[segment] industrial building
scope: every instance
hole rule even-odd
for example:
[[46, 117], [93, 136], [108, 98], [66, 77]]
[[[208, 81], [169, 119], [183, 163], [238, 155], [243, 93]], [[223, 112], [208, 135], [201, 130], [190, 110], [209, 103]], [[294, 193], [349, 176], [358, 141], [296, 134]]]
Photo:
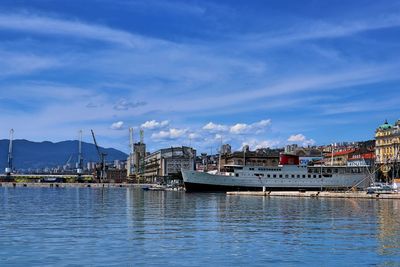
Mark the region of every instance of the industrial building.
[[130, 180], [135, 182], [139, 182], [144, 173], [145, 165], [146, 149], [146, 145], [144, 142], [144, 131], [140, 129], [140, 141], [136, 143], [133, 142], [133, 128], [129, 128], [130, 134], [130, 146], [131, 150], [128, 158], [127, 161], [126, 167], [127, 171], [127, 175]]
[[246, 145], [242, 151], [238, 151], [229, 153], [221, 154], [221, 165], [222, 170], [225, 165], [241, 165], [264, 166], [277, 166], [279, 163], [279, 155], [282, 150], [276, 149], [262, 148], [264, 149], [258, 149], [254, 151], [250, 151]]
[[144, 176], [146, 182], [165, 182], [170, 179], [179, 179], [181, 176], [181, 170], [194, 170], [195, 166], [196, 150], [190, 147], [183, 146], [181, 147], [173, 147], [161, 149], [154, 152], [150, 154], [145, 157]]

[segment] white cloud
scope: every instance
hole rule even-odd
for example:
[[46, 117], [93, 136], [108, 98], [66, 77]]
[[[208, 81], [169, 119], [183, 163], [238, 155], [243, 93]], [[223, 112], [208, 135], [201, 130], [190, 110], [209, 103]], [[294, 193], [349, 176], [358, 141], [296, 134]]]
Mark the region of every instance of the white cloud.
[[315, 145], [316, 141], [315, 143], [315, 140], [311, 139], [307, 140], [306, 139], [303, 143], [303, 146], [311, 146]]
[[220, 134], [215, 134], [214, 139], [218, 140], [222, 140], [223, 136]]
[[238, 123], [230, 127], [230, 132], [234, 134], [240, 134], [252, 132], [257, 133], [263, 132], [266, 128], [267, 127], [271, 124], [271, 120], [269, 119], [267, 120], [262, 120], [260, 121], [249, 125], [244, 123]]
[[290, 142], [299, 143], [303, 145], [304, 146], [311, 146], [315, 144], [315, 141], [312, 139], [308, 139], [302, 134], [295, 134], [290, 136], [287, 141]]
[[248, 145], [251, 151], [252, 150], [264, 148], [275, 148], [282, 144], [281, 143], [279, 140], [262, 140], [253, 139], [243, 142], [241, 147], [240, 150], [242, 150], [245, 145]]
[[230, 132], [235, 134], [239, 134], [247, 132], [249, 129], [249, 125], [248, 125], [244, 123], [238, 123], [236, 124], [230, 128]]
[[119, 121], [117, 122], [116, 122], [111, 125], [111, 129], [116, 130], [122, 130], [124, 125], [124, 122], [123, 121]]
[[168, 120], [160, 121], [161, 122], [154, 120], [150, 120], [152, 121], [147, 121], [141, 125], [141, 128], [146, 129], [151, 129], [149, 130], [161, 128], [165, 127], [169, 125], [169, 121]]
[[183, 136], [187, 133], [187, 130], [185, 129], [180, 129], [172, 128], [167, 131], [165, 131], [163, 130], [157, 133], [153, 133], [151, 137], [151, 138], [155, 140], [170, 139], [175, 139], [179, 138]]
[[217, 132], [226, 131], [230, 128], [228, 126], [220, 124], [216, 124], [212, 122], [209, 122], [209, 123], [203, 126], [203, 130], [206, 130], [212, 132]]
[[298, 134], [294, 135], [291, 135], [288, 139], [289, 142], [302, 142], [306, 140], [306, 137], [302, 134]]
[[212, 122], [207, 123], [209, 124], [204, 125], [202, 129], [213, 133], [220, 132], [228, 131], [233, 134], [240, 134], [247, 133], [253, 131], [256, 133], [259, 133], [265, 130], [265, 128], [269, 126], [271, 124], [271, 120], [269, 119], [267, 120], [262, 120], [258, 122], [250, 124], [242, 123], [237, 123], [231, 126], [227, 125], [220, 124], [216, 124]]
[[199, 134], [195, 133], [191, 133], [188, 135], [189, 139], [195, 140], [196, 139], [200, 139], [201, 136]]
[[260, 128], [264, 128], [270, 125], [271, 124], [271, 120], [269, 119], [265, 120], [262, 120], [253, 124], [252, 123], [252, 127], [257, 129]]

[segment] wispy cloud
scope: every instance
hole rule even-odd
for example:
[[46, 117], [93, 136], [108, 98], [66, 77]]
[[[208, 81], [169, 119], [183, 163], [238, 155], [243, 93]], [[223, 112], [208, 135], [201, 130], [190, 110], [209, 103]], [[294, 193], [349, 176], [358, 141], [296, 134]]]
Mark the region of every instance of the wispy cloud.
[[135, 102], [131, 102], [124, 99], [120, 99], [114, 106], [114, 109], [117, 110], [127, 110], [131, 108], [136, 108], [142, 106], [144, 106], [148, 103], [144, 101]]
[[277, 33], [260, 33], [240, 37], [245, 41], [244, 46], [248, 45], [252, 47], [272, 47], [281, 46], [297, 42], [321, 39], [338, 38], [353, 35], [364, 32], [395, 27], [400, 27], [400, 16], [395, 13], [391, 14], [388, 14], [384, 16], [377, 16], [369, 18], [365, 20], [340, 22], [331, 23], [323, 21], [299, 21], [296, 26], [294, 26], [289, 30]]
[[125, 31], [119, 30], [106, 26], [91, 24], [79, 21], [80, 20], [67, 20], [63, 19], [39, 16], [38, 15], [22, 13], [23, 14], [4, 14], [0, 14], [0, 27], [1, 29], [41, 34], [58, 35], [70, 36], [78, 38], [83, 38], [118, 44], [130, 47], [141, 47], [150, 45], [153, 40], [150, 38], [145, 38]]
[[0, 51], [0, 59], [1, 57], [0, 66], [0, 77], [12, 75], [25, 75], [44, 70], [49, 69], [54, 69], [58, 67], [64, 65], [58, 59], [46, 56], [40, 55], [35, 55], [31, 53], [20, 53]]
[[169, 121], [167, 120], [162, 121], [150, 120], [151, 121], [147, 121], [141, 125], [141, 128], [145, 129], [154, 130], [152, 129], [157, 129], [165, 127], [169, 125]]
[[[231, 142], [238, 148], [245, 140], [254, 147], [286, 144], [291, 133], [302, 133], [305, 139], [297, 142], [304, 143], [313, 139], [324, 142], [328, 135], [313, 125], [313, 120], [328, 124], [335, 119], [335, 125], [357, 121], [365, 116], [364, 111], [378, 111], [384, 114], [396, 114], [398, 107], [393, 109], [370, 107], [376, 104], [382, 106], [383, 98], [375, 103], [372, 95], [377, 92], [386, 97], [397, 88], [399, 63], [397, 36], [384, 34], [400, 24], [399, 16], [387, 12], [375, 16], [337, 17], [317, 16], [324, 19], [316, 20], [303, 14], [295, 18], [287, 14], [278, 19], [276, 28], [267, 16], [258, 16], [254, 22], [249, 9], [240, 9], [247, 22], [228, 19], [212, 9], [212, 3], [195, 3], [176, 1], [165, 3], [153, 2], [139, 2], [141, 12], [151, 9], [156, 15], [173, 14], [180, 23], [187, 23], [182, 31], [172, 31], [167, 27], [161, 30], [150, 24], [140, 28], [134, 19], [120, 16], [118, 20], [98, 19], [95, 6], [91, 16], [71, 12], [67, 17], [62, 10], [49, 13], [27, 11], [16, 13], [0, 13], [0, 33], [4, 40], [0, 45], [0, 86], [8, 90], [7, 98], [18, 100], [18, 112], [24, 111], [22, 115], [11, 116], [17, 109], [2, 105], [1, 124], [6, 125], [13, 124], [33, 136], [47, 135], [47, 128], [63, 129], [54, 134], [61, 138], [76, 132], [75, 128], [89, 125], [95, 127], [100, 136], [111, 135], [110, 144], [118, 146], [126, 141], [127, 133], [111, 129], [126, 129], [128, 125], [145, 128], [150, 147], [182, 143], [187, 140], [200, 147], [218, 146], [220, 137]], [[203, 39], [191, 25], [193, 15], [201, 23], [211, 23], [203, 30], [208, 37]], [[25, 124], [35, 118], [36, 128]], [[380, 32], [379, 38], [374, 37], [373, 31]], [[274, 125], [262, 118], [272, 118]], [[235, 12], [235, 3], [230, 5]], [[360, 93], [351, 95], [352, 90]]]

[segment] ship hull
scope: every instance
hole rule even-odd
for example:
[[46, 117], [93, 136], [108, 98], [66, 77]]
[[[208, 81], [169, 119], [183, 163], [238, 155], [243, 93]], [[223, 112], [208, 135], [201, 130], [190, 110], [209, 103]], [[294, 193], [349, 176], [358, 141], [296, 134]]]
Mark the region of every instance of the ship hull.
[[[261, 187], [238, 186], [219, 185], [211, 184], [209, 184], [193, 183], [189, 182], [184, 182], [186, 192], [217, 192], [240, 191], [261, 191], [264, 189]], [[304, 187], [299, 186], [301, 187], [265, 187], [266, 192], [267, 191], [304, 191], [302, 190], [309, 191], [320, 191], [321, 188], [311, 187]]]

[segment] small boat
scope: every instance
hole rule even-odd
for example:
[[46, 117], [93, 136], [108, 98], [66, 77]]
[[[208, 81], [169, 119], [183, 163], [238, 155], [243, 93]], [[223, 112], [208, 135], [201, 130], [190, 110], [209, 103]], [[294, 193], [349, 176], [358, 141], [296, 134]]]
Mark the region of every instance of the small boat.
[[167, 187], [162, 185], [151, 185], [153, 186], [143, 187], [143, 190], [148, 191], [163, 191], [167, 190]]
[[389, 184], [383, 183], [376, 183], [367, 188], [367, 194], [381, 193], [382, 194], [389, 194], [398, 193], [398, 188], [396, 184], [396, 183]]
[[147, 187], [143, 187], [143, 190], [148, 191], [183, 191], [184, 189], [184, 187], [180, 186], [177, 184], [169, 184], [167, 185], [152, 185]]

